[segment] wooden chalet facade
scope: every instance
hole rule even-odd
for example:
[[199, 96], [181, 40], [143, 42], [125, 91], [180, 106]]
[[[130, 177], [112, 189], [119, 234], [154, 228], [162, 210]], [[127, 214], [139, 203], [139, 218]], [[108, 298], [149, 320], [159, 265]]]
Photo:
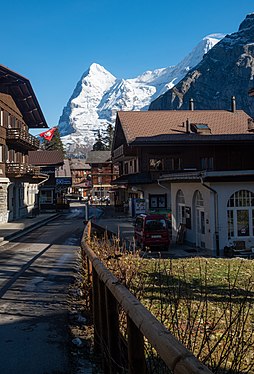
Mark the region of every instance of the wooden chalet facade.
[[[218, 254], [232, 240], [236, 240], [240, 237], [245, 239], [249, 246], [254, 245], [254, 198], [254, 164], [254, 160], [252, 156], [254, 141], [254, 130], [253, 121], [245, 112], [235, 109], [235, 104], [233, 99], [231, 111], [215, 110], [206, 110], [129, 112], [119, 112], [116, 119], [115, 135], [113, 143], [112, 156], [113, 163], [119, 165], [120, 176], [113, 182], [120, 187], [117, 193], [119, 200], [124, 201], [134, 198], [144, 198], [146, 206], [146, 211], [170, 213], [172, 220], [172, 228], [173, 240], [177, 238], [179, 228], [182, 223], [186, 229], [185, 238], [188, 243], [197, 247], [204, 247]], [[248, 200], [249, 205], [244, 209], [240, 209]], [[237, 206], [231, 208], [232, 203]]]
[[46, 178], [40, 174], [40, 169], [29, 164], [28, 155], [28, 151], [39, 149], [39, 141], [29, 133], [29, 128], [39, 128], [48, 127], [40, 107], [29, 80], [5, 67], [0, 64], [0, 223], [11, 221], [27, 215], [39, 207], [37, 199], [38, 191], [38, 185]]
[[91, 187], [92, 189], [91, 172], [91, 166], [83, 159], [73, 158], [69, 160], [71, 173], [72, 177], [72, 183], [71, 187], [70, 192], [74, 194], [78, 194], [82, 196], [83, 197], [87, 197], [90, 193]]
[[91, 195], [92, 199], [97, 200], [103, 199], [109, 195], [113, 182], [118, 175], [118, 167], [112, 164], [111, 153], [110, 151], [90, 151], [87, 155], [86, 161], [91, 167], [91, 183], [92, 181]]
[[29, 151], [29, 162], [33, 165], [40, 168], [41, 172], [46, 178], [45, 182], [39, 187], [39, 207], [40, 211], [48, 212], [52, 212], [56, 211], [61, 200], [61, 196], [64, 192], [62, 185], [58, 186], [58, 179], [57, 175], [56, 170], [64, 165], [64, 160], [62, 151], [57, 150], [47, 151], [40, 150], [38, 151]]

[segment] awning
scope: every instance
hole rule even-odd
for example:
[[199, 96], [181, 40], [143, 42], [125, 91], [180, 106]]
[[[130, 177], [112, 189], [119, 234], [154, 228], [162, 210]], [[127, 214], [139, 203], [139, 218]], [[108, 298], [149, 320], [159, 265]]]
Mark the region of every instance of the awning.
[[92, 186], [91, 182], [85, 182], [81, 183], [72, 185], [73, 188], [77, 188], [75, 187], [82, 188], [92, 188]]

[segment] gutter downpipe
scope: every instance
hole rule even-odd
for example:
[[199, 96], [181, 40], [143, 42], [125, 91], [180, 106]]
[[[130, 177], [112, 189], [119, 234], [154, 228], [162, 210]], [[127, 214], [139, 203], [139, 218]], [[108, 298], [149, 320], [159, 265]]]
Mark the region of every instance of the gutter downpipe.
[[159, 180], [157, 180], [157, 184], [162, 188], [167, 190], [170, 191], [170, 189], [162, 185], [161, 184]]
[[[40, 175], [46, 178], [42, 181], [37, 183], [37, 186], [38, 192], [39, 194], [39, 189], [38, 187], [42, 184], [49, 180], [49, 176], [50, 178], [49, 174], [47, 174], [41, 173]], [[40, 213], [40, 198], [39, 196], [38, 207]]]
[[[165, 189], [170, 192], [171, 195], [171, 190], [168, 188], [162, 185], [161, 184], [159, 180], [157, 180], [157, 182], [158, 186], [159, 186], [164, 189]], [[170, 200], [171, 202], [171, 197]], [[171, 208], [170, 209], [171, 211]]]
[[214, 195], [214, 203], [215, 221], [215, 231], [216, 249], [216, 256], [220, 256], [219, 238], [218, 225], [218, 194], [216, 190], [204, 183], [202, 174], [201, 176], [200, 174], [200, 180], [202, 185], [206, 188], [210, 190]]

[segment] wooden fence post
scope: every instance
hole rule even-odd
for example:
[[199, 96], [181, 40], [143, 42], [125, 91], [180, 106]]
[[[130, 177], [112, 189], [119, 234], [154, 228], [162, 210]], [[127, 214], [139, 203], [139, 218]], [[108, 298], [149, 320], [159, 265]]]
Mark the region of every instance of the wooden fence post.
[[103, 363], [104, 373], [108, 373], [110, 372], [109, 367], [108, 336], [107, 319], [106, 302], [105, 285], [103, 281], [99, 279], [99, 287], [100, 311], [100, 329], [101, 335], [100, 339], [101, 345], [101, 350], [103, 354]]
[[108, 340], [110, 359], [110, 374], [122, 373], [120, 341], [119, 322], [118, 304], [116, 300], [108, 288], [106, 288], [106, 300], [107, 320], [108, 336]]
[[95, 353], [102, 353], [101, 350], [100, 338], [101, 334], [100, 321], [100, 305], [99, 284], [99, 278], [97, 273], [93, 267], [92, 271], [93, 281], [93, 287], [92, 291], [93, 297], [93, 303], [92, 301], [93, 307], [93, 313], [94, 333], [94, 349]]
[[89, 298], [89, 302], [90, 312], [93, 313], [93, 278], [92, 273], [93, 269], [92, 264], [88, 257], [87, 258], [87, 278], [88, 286]]
[[146, 367], [144, 349], [144, 339], [143, 335], [137, 327], [129, 316], [127, 316], [127, 322], [128, 344], [128, 362], [129, 368], [128, 373], [131, 374], [145, 374], [146, 372]]

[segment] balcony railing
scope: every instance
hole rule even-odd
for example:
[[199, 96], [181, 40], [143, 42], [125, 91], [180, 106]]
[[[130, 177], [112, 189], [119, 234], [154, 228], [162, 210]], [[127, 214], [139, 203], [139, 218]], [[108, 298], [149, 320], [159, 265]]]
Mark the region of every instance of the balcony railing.
[[9, 128], [11, 129], [7, 129], [7, 135], [6, 137], [8, 142], [14, 142], [24, 146], [30, 149], [35, 149], [35, 150], [39, 148], [40, 143], [38, 139], [24, 130], [17, 128]]
[[29, 164], [23, 163], [7, 163], [6, 166], [6, 175], [10, 176], [19, 177], [26, 175], [38, 176], [40, 173], [40, 169], [39, 167], [35, 167]]

